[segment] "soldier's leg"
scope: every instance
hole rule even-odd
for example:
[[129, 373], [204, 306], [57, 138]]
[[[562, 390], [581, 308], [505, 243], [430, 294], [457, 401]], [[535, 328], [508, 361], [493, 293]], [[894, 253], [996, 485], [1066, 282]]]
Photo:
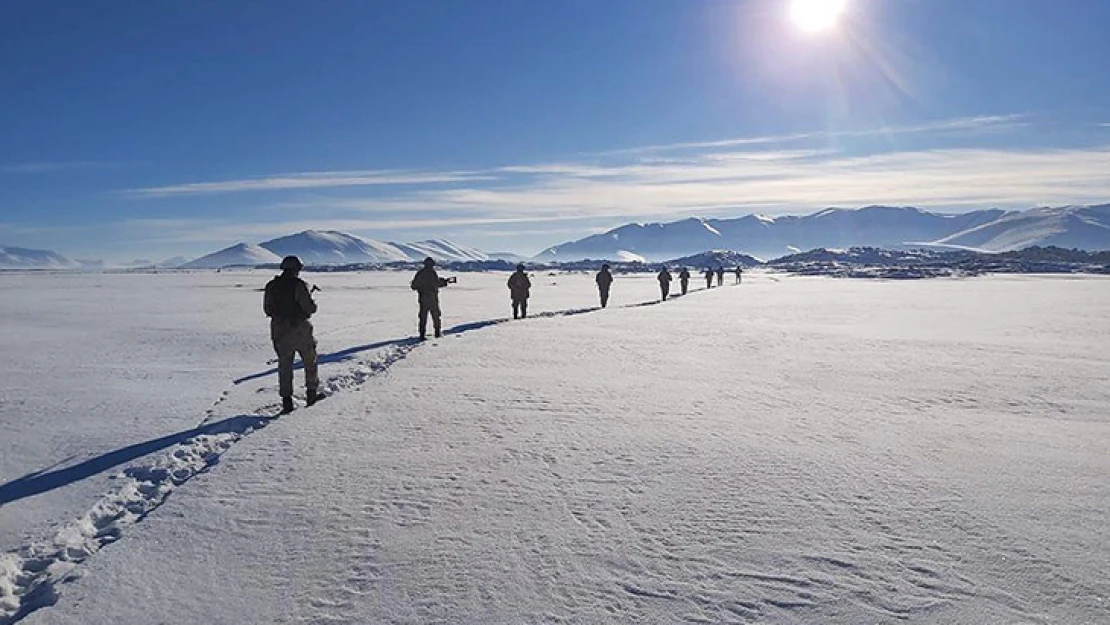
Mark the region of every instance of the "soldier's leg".
[[513, 319], [519, 319], [520, 309], [520, 303], [518, 299], [513, 299], [512, 301]]
[[293, 391], [293, 363], [296, 350], [289, 343], [288, 331], [275, 325], [272, 329], [272, 336], [273, 344], [278, 360], [279, 395], [283, 398], [292, 397]]
[[429, 307], [423, 302], [421, 302], [418, 315], [419, 323], [419, 336], [422, 338], [426, 337], [428, 314], [429, 316]]
[[434, 332], [437, 338], [442, 336], [441, 315], [440, 307], [438, 301], [430, 305], [430, 313], [432, 317]]
[[528, 303], [527, 299], [523, 299], [520, 303], [521, 313], [521, 318], [526, 318], [527, 316]]
[[312, 392], [317, 390], [319, 386], [318, 363], [318, 358], [316, 342], [313, 335], [313, 329], [310, 323], [306, 321], [301, 324], [298, 351], [304, 364], [305, 384], [306, 390]]

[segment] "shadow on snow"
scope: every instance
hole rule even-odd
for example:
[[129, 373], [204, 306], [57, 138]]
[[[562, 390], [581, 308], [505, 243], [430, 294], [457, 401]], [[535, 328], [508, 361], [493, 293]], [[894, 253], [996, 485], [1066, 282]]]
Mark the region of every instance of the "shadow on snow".
[[136, 459], [183, 442], [198, 435], [233, 433], [241, 434], [256, 428], [273, 418], [256, 415], [238, 415], [227, 419], [125, 447], [94, 457], [72, 466], [56, 470], [46, 469], [29, 474], [0, 486], [0, 506], [57, 489], [85, 479]]

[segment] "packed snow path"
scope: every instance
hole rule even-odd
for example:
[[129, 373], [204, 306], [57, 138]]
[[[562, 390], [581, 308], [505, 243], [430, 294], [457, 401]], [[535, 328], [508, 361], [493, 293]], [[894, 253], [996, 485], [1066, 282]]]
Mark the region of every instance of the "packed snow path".
[[[218, 469], [198, 475], [120, 543], [88, 560], [52, 608], [30, 614], [28, 623], [167, 622], [182, 617], [212, 623], [273, 622], [774, 622], [1099, 623], [1108, 620], [1108, 478], [1108, 281], [999, 279], [900, 284], [792, 279], [706, 293], [669, 304], [489, 326], [389, 359], [406, 345], [381, 346], [343, 361], [334, 396], [316, 408], [285, 417], [224, 452]], [[207, 421], [221, 424], [255, 393], [273, 380], [243, 381], [215, 406]], [[374, 361], [394, 363], [385, 376], [375, 375]]]

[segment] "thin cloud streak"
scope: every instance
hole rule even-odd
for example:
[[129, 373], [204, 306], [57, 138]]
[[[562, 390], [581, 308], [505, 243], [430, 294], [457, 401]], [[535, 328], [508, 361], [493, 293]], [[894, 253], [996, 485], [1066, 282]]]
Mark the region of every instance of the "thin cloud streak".
[[127, 190], [125, 194], [134, 197], [159, 198], [164, 197], [215, 194], [255, 191], [273, 191], [335, 187], [424, 185], [493, 180], [492, 176], [470, 172], [410, 172], [398, 170], [377, 171], [325, 172], [305, 172], [286, 174], [276, 176], [212, 182], [193, 183]]
[[966, 117], [922, 124], [873, 128], [872, 129], [811, 132], [697, 142], [687, 142], [644, 146], [601, 152], [596, 155], [627, 155], [697, 149], [707, 149], [780, 144], [823, 138], [885, 136], [937, 133], [960, 131], [990, 130], [999, 131], [1011, 129], [1025, 125], [1029, 116], [1022, 114]]
[[[222, 181], [189, 183], [125, 190], [124, 195], [137, 198], [159, 198], [233, 193], [366, 186], [410, 186], [443, 185], [467, 182], [499, 182], [507, 175], [537, 176], [554, 175], [604, 177], [613, 175], [612, 168], [585, 163], [565, 162], [507, 166], [479, 171], [451, 171], [445, 172], [398, 170], [303, 172]], [[898, 135], [982, 131], [1001, 131], [1025, 125], [1026, 115], [1012, 114], [961, 118], [923, 124], [858, 130], [812, 132], [772, 136], [646, 146], [597, 153], [593, 156], [628, 156], [696, 150], [713, 150], [842, 137], [894, 136]], [[798, 160], [833, 154], [831, 149], [806, 149], [732, 151], [720, 157], [742, 160]], [[644, 165], [658, 164], [659, 157], [642, 159]], [[681, 160], [664, 158], [660, 160], [681, 164]]]
[[[330, 219], [257, 222], [225, 222], [213, 224], [212, 220], [152, 219], [130, 219], [119, 224], [133, 236], [148, 243], [173, 244], [211, 244], [215, 246], [226, 247], [242, 242], [257, 243], [268, 239], [306, 230], [334, 230], [346, 232], [378, 232], [390, 230], [427, 230], [441, 236], [444, 229], [460, 227], [497, 226], [579, 221], [585, 218], [579, 215], [534, 218], [474, 218], [393, 220], [371, 219]], [[512, 230], [524, 234], [531, 232], [559, 233], [578, 232], [578, 227], [555, 230], [545, 228], [541, 230]]]
[[36, 161], [0, 166], [0, 173], [9, 174], [40, 174], [64, 171], [102, 169], [116, 167], [119, 163], [104, 161]]

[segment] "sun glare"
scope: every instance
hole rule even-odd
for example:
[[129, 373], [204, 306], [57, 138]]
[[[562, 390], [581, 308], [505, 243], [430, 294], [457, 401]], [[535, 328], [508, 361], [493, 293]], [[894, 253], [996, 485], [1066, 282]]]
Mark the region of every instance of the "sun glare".
[[815, 33], [835, 29], [839, 18], [845, 8], [846, 0], [792, 0], [790, 8], [790, 17], [799, 29], [808, 33]]

